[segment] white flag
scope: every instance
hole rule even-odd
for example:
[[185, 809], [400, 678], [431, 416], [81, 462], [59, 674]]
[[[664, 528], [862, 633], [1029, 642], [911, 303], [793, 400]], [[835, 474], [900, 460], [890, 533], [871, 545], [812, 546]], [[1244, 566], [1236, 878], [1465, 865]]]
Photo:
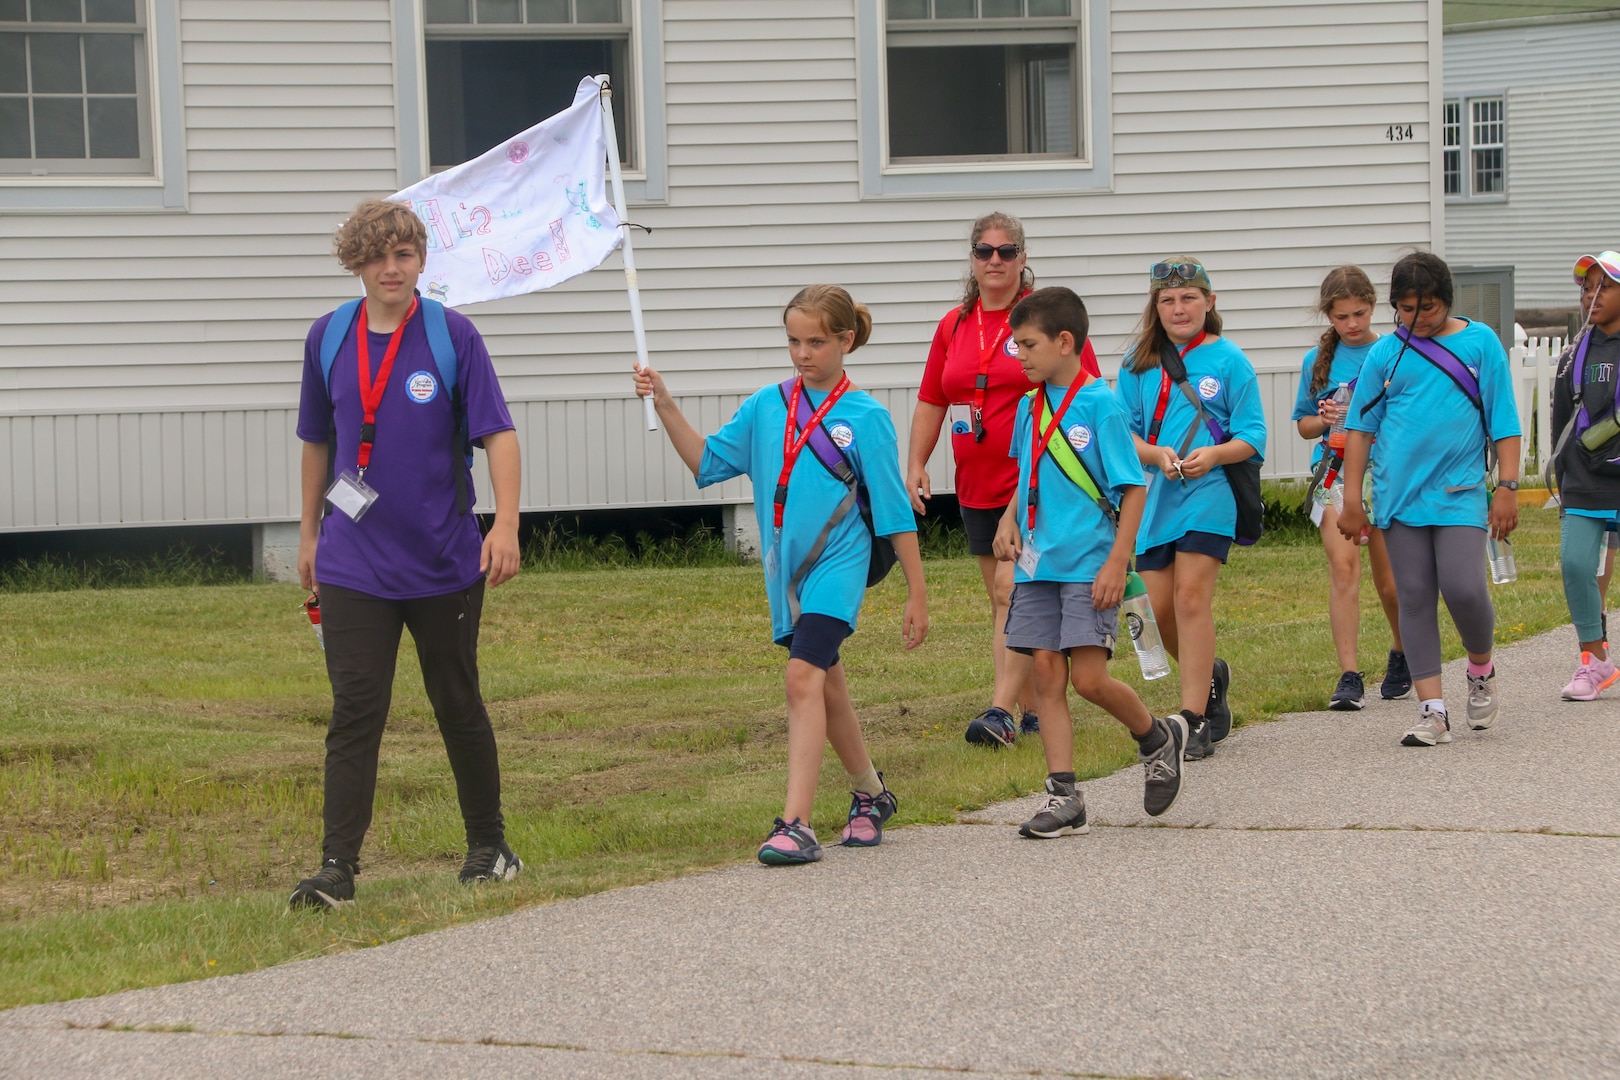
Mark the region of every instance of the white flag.
[[467, 162], [418, 182], [390, 198], [410, 202], [427, 227], [428, 254], [421, 287], [423, 294], [453, 307], [541, 290], [595, 268], [621, 243], [620, 218], [606, 196], [604, 177], [607, 152], [597, 81], [588, 77], [580, 82], [573, 105]]

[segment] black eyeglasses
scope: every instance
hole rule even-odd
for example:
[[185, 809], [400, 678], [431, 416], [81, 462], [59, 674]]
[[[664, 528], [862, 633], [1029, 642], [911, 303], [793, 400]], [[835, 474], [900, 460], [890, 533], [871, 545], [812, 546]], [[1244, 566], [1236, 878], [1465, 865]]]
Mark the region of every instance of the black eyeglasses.
[[985, 243], [975, 244], [970, 250], [973, 257], [980, 261], [989, 261], [993, 255], [999, 255], [1003, 261], [1010, 262], [1018, 256], [1021, 250], [1021, 246], [1014, 244], [1006, 244], [995, 246]]
[[1175, 263], [1162, 262], [1152, 265], [1150, 272], [1153, 280], [1167, 280], [1173, 276], [1185, 280], [1192, 280], [1204, 274], [1204, 269], [1200, 264], [1191, 262]]

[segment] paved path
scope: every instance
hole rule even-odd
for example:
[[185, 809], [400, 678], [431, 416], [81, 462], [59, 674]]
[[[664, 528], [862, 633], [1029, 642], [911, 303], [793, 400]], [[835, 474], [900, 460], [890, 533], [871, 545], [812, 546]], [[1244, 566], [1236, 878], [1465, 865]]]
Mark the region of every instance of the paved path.
[[[614, 1078], [1081, 1076], [1404, 1077], [1617, 1076], [1620, 1057], [1620, 702], [1559, 704], [1573, 645], [1568, 629], [1503, 651], [1503, 715], [1496, 727], [1429, 750], [1396, 745], [1416, 705], [1378, 702], [1359, 715], [1307, 714], [1234, 734], [1211, 760], [1189, 765], [1188, 789], [1169, 816], [1144, 828], [1138, 768], [1085, 785], [1096, 828], [1089, 837], [1022, 842], [1008, 825], [1026, 818], [1033, 799], [990, 808], [963, 825], [894, 830], [879, 851], [832, 850], [820, 867], [783, 871], [745, 865], [557, 904], [380, 947], [251, 974], [0, 1013], [0, 1075], [156, 1077], [545, 1075]], [[1460, 668], [1447, 666], [1452, 715], [1462, 716]]]

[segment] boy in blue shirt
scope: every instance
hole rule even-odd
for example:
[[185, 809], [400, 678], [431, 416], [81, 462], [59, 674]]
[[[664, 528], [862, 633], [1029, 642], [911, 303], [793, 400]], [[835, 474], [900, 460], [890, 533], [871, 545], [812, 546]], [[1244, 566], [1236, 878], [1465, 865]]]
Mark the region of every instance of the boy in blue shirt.
[[1146, 772], [1144, 808], [1151, 816], [1166, 813], [1178, 797], [1188, 730], [1184, 717], [1155, 718], [1130, 686], [1111, 677], [1107, 669], [1118, 627], [1118, 611], [1145, 503], [1144, 475], [1120, 403], [1106, 385], [1084, 373], [1079, 358], [1090, 327], [1084, 302], [1069, 288], [1050, 287], [1028, 294], [1008, 316], [1026, 375], [1038, 385], [1017, 407], [1011, 453], [1020, 462], [1017, 492], [1001, 520], [995, 540], [996, 557], [1017, 563], [1006, 629], [1007, 647], [1032, 656], [1041, 735], [1049, 771], [1045, 806], [1019, 830], [1025, 837], [1046, 838], [1089, 832], [1084, 801], [1073, 770], [1073, 729], [1067, 699], [1068, 686], [1125, 724], [1137, 741]]

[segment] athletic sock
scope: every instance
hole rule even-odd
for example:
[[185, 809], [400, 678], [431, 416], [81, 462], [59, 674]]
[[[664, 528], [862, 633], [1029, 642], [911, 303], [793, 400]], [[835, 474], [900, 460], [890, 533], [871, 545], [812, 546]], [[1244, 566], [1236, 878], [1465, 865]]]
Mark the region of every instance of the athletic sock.
[[1140, 751], [1144, 754], [1152, 754], [1161, 748], [1169, 736], [1166, 726], [1162, 725], [1155, 719], [1148, 732], [1141, 735], [1132, 734], [1133, 739], [1138, 743]]
[[869, 762], [866, 771], [860, 774], [848, 773], [850, 790], [875, 796], [881, 794], [885, 789], [882, 781], [876, 770], [875, 765]]
[[1467, 660], [1467, 674], [1471, 676], [1484, 676], [1492, 674], [1494, 670], [1494, 663], [1478, 664], [1471, 660]]
[[1422, 699], [1420, 702], [1420, 711], [1433, 711], [1438, 712], [1443, 715], [1446, 714], [1446, 707], [1443, 699], [1439, 698], [1432, 699]]
[[1071, 771], [1067, 772], [1057, 772], [1049, 773], [1048, 780], [1054, 785], [1068, 785], [1071, 789], [1077, 785], [1076, 774]]

